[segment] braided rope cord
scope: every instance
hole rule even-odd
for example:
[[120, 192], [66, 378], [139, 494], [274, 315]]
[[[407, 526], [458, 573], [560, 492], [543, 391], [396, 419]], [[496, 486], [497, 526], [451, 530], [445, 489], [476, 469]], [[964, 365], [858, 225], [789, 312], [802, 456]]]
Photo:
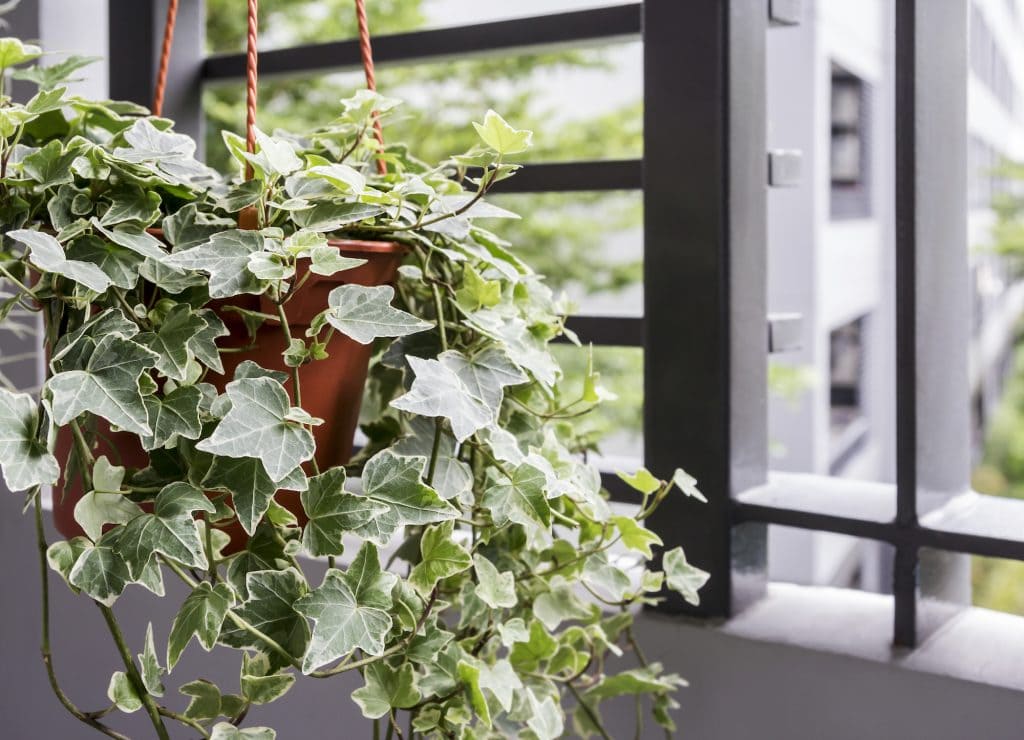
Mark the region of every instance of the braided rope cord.
[[[370, 91], [376, 91], [376, 84], [371, 42], [365, 6], [365, 0], [355, 0], [361, 58], [364, 70], [367, 87]], [[378, 113], [374, 110], [373, 117], [373, 124], [379, 152], [384, 153], [384, 142], [381, 122]], [[386, 162], [382, 159], [377, 159], [378, 172], [383, 175], [387, 172]]]
[[[256, 138], [256, 121], [258, 97], [258, 55], [257, 51], [258, 31], [258, 0], [248, 0], [248, 16], [246, 75], [246, 137], [247, 151], [255, 154]], [[253, 169], [251, 164], [246, 164], [245, 180], [251, 180], [253, 176]]]
[[155, 116], [161, 116], [165, 96], [169, 65], [176, 23], [179, 0], [170, 0], [168, 7], [157, 77], [154, 92], [152, 111]]

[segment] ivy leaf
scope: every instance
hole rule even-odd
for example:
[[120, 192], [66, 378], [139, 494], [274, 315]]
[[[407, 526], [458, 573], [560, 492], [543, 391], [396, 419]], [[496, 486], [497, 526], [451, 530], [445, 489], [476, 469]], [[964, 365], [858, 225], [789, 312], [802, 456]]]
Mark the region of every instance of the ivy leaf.
[[191, 699], [184, 715], [194, 719], [203, 720], [213, 719], [221, 715], [221, 704], [222, 698], [220, 690], [214, 683], [201, 679], [197, 679], [181, 686], [178, 691]]
[[17, 38], [11, 37], [0, 38], [0, 70], [5, 70], [11, 67], [39, 57], [43, 54], [42, 49], [38, 46], [30, 44], [25, 44]]
[[165, 217], [162, 223], [165, 238], [174, 248], [175, 252], [188, 250], [206, 242], [216, 234], [230, 228], [233, 222], [228, 220], [214, 218], [205, 213], [199, 213], [196, 203], [189, 203], [181, 208], [172, 215]]
[[388, 506], [369, 498], [352, 494], [344, 491], [345, 471], [344, 467], [337, 467], [309, 479], [308, 490], [301, 493], [301, 502], [309, 520], [303, 530], [303, 545], [307, 552], [314, 556], [340, 555], [343, 551], [342, 537], [347, 532], [358, 529], [376, 517], [389, 511]]
[[54, 140], [22, 159], [22, 168], [25, 174], [45, 189], [72, 182], [74, 177], [71, 171], [71, 163], [78, 157], [80, 152], [76, 149], [65, 151], [60, 140]]
[[448, 521], [441, 524], [428, 527], [423, 534], [420, 544], [421, 560], [414, 567], [409, 577], [409, 581], [421, 596], [427, 597], [438, 582], [468, 569], [473, 562], [469, 553], [453, 539], [454, 521]]
[[535, 620], [530, 623], [528, 640], [520, 640], [516, 641], [510, 653], [509, 658], [514, 668], [521, 673], [536, 670], [540, 663], [549, 659], [554, 653], [557, 646], [556, 642], [548, 633], [540, 621]]
[[309, 252], [310, 263], [309, 270], [318, 275], [330, 276], [359, 266], [366, 263], [365, 259], [342, 256], [336, 247], [328, 246], [315, 246]]
[[46, 555], [49, 567], [60, 575], [73, 592], [78, 593], [78, 589], [70, 581], [70, 573], [76, 562], [85, 550], [93, 545], [84, 537], [76, 537], [69, 540], [59, 540], [53, 543], [48, 547]]
[[94, 544], [86, 545], [71, 570], [68, 579], [73, 586], [81, 590], [95, 600], [107, 606], [111, 606], [121, 594], [128, 583], [132, 581], [127, 564], [114, 550], [112, 545], [120, 533], [115, 530], [104, 535]]
[[328, 299], [329, 309], [323, 314], [326, 321], [347, 336], [362, 344], [368, 344], [380, 337], [399, 337], [430, 329], [432, 324], [393, 307], [394, 289], [390, 286], [374, 286], [370, 287], [354, 284], [346, 284], [331, 290]]
[[166, 672], [160, 665], [156, 654], [153, 633], [152, 622], [147, 627], [143, 652], [138, 655], [139, 664], [141, 668], [140, 672], [143, 683], [148, 693], [158, 697], [163, 696], [165, 690], [160, 678]]
[[421, 477], [426, 458], [401, 456], [388, 449], [377, 454], [365, 464], [362, 481], [365, 496], [386, 506], [387, 510], [354, 531], [358, 535], [370, 539], [383, 546], [388, 542], [398, 527], [405, 525], [421, 525], [454, 519], [458, 514], [458, 510], [440, 497], [434, 489], [424, 483]]
[[104, 455], [96, 461], [93, 472], [94, 489], [89, 491], [74, 505], [74, 519], [93, 542], [98, 540], [106, 524], [125, 524], [142, 513], [142, 509], [119, 491], [125, 472], [123, 467], [111, 466]]
[[461, 660], [458, 664], [458, 675], [469, 691], [470, 700], [474, 711], [484, 725], [488, 727], [492, 727], [492, 719], [489, 705], [480, 686], [480, 680], [481, 662], [474, 660]]
[[174, 443], [180, 438], [195, 440], [201, 436], [202, 428], [199, 416], [199, 409], [203, 399], [203, 393], [195, 386], [189, 385], [177, 387], [169, 393], [148, 395], [144, 399], [149, 427], [152, 433], [141, 438], [145, 450], [154, 450]]
[[199, 271], [209, 274], [209, 291], [211, 298], [224, 298], [242, 294], [261, 294], [266, 286], [248, 269], [249, 259], [254, 254], [265, 251], [265, 240], [261, 232], [237, 230], [216, 232], [206, 242], [182, 251], [177, 251], [165, 258], [164, 263], [172, 267]]
[[169, 670], [174, 668], [185, 648], [194, 635], [202, 647], [208, 652], [215, 646], [228, 610], [233, 600], [230, 588], [223, 583], [212, 586], [206, 582], [200, 582], [183, 603], [174, 620], [169, 637], [167, 651], [167, 664]]
[[80, 284], [97, 293], [104, 293], [112, 283], [111, 279], [97, 266], [91, 263], [67, 259], [63, 248], [53, 236], [36, 231], [22, 229], [7, 231], [7, 236], [27, 246], [30, 252], [29, 261], [41, 271], [60, 275]]
[[358, 647], [371, 656], [380, 656], [384, 650], [384, 640], [393, 623], [389, 612], [392, 606], [391, 591], [397, 579], [395, 575], [381, 570], [377, 549], [372, 543], [364, 543], [347, 572], [329, 569], [321, 586], [312, 592], [295, 602], [295, 610], [314, 621], [313, 635], [307, 652], [303, 659], [302, 671], [307, 674], [342, 657]]
[[363, 716], [372, 719], [377, 719], [386, 715], [393, 709], [405, 709], [416, 705], [421, 700], [421, 694], [418, 688], [415, 672], [411, 663], [405, 663], [397, 670], [384, 661], [377, 661], [366, 668], [364, 675], [366, 684], [352, 692], [351, 697], [361, 708]]
[[633, 589], [633, 585], [628, 575], [620, 568], [612, 564], [605, 553], [599, 553], [585, 560], [582, 576], [585, 583], [595, 590], [603, 592], [606, 598], [615, 602], [624, 602]]
[[265, 180], [271, 177], [283, 177], [302, 168], [304, 162], [296, 153], [295, 148], [288, 140], [272, 137], [257, 129], [255, 134], [257, 146], [255, 154], [244, 152], [242, 156], [252, 164], [258, 173], [262, 173]]
[[641, 467], [632, 475], [619, 472], [617, 476], [633, 489], [638, 491], [644, 495], [648, 495], [658, 490], [661, 485], [661, 481], [659, 480], [645, 468]]
[[38, 406], [29, 394], [16, 393], [0, 388], [0, 470], [7, 488], [13, 491], [25, 490], [34, 486], [49, 485], [57, 481], [60, 471], [57, 461], [48, 451], [45, 444], [37, 438], [38, 420]]
[[146, 410], [139, 387], [139, 377], [145, 369], [153, 367], [159, 359], [157, 354], [135, 342], [126, 340], [117, 335], [109, 334], [99, 340], [84, 369], [62, 372], [53, 376], [47, 384], [53, 395], [54, 420], [60, 425], [65, 425], [84, 411], [89, 411], [125, 430], [141, 436], [151, 435]]
[[527, 130], [519, 130], [512, 127], [498, 114], [489, 109], [485, 115], [483, 124], [474, 122], [473, 125], [483, 142], [500, 155], [520, 153], [527, 150], [532, 144], [532, 132]]
[[476, 397], [454, 371], [446, 364], [438, 360], [429, 360], [409, 355], [405, 358], [414, 372], [415, 378], [411, 388], [407, 393], [392, 401], [390, 405], [394, 408], [423, 416], [448, 418], [451, 423], [453, 433], [457, 441], [461, 443], [474, 433], [491, 423], [494, 414], [484, 401]]
[[188, 348], [199, 361], [215, 372], [222, 374], [224, 370], [219, 350], [216, 345], [216, 339], [230, 333], [222, 321], [212, 309], [202, 309], [194, 313], [203, 320], [206, 326], [195, 333], [188, 343]]
[[83, 236], [74, 241], [67, 253], [70, 260], [95, 265], [108, 277], [112, 285], [124, 289], [133, 289], [138, 281], [140, 267], [144, 259], [131, 251], [113, 243], [89, 236]]
[[264, 704], [269, 703], [283, 696], [292, 686], [295, 682], [295, 676], [290, 673], [271, 673], [271, 666], [268, 657], [262, 654], [249, 655], [244, 653], [240, 682], [243, 698], [253, 704]]
[[464, 272], [464, 284], [456, 292], [458, 302], [468, 310], [474, 311], [480, 308], [488, 308], [496, 306], [501, 301], [501, 282], [497, 280], [486, 280], [471, 265], [467, 265]]
[[529, 529], [540, 525], [546, 529], [550, 527], [551, 519], [551, 511], [544, 490], [546, 483], [546, 477], [544, 473], [529, 463], [523, 463], [513, 470], [511, 479], [507, 479], [488, 488], [484, 493], [482, 504], [490, 509], [496, 523], [500, 525], [508, 521], [523, 525]]
[[[249, 572], [246, 576], [246, 587], [249, 597], [241, 606], [234, 610], [237, 615], [282, 646], [289, 654], [297, 658], [305, 653], [310, 634], [307, 621], [297, 609], [298, 602], [307, 592], [307, 585], [301, 574], [293, 568], [282, 570], [268, 570]], [[264, 651], [268, 648], [260, 639], [236, 627], [223, 629], [220, 640], [231, 647]], [[279, 667], [291, 664], [273, 652], [269, 657], [272, 666]]]
[[632, 518], [623, 516], [614, 516], [611, 520], [618, 529], [623, 543], [627, 548], [641, 553], [648, 559], [654, 557], [650, 545], [663, 545], [662, 540], [657, 534], [645, 528]]
[[178, 381], [184, 381], [187, 375], [189, 364], [193, 357], [190, 344], [196, 334], [207, 327], [206, 322], [199, 316], [193, 313], [188, 304], [176, 304], [165, 316], [157, 331], [144, 333], [138, 336], [138, 341], [157, 353], [159, 357], [156, 363], [157, 370], [166, 376]]
[[178, 481], [165, 486], [155, 498], [153, 513], [141, 514], [126, 524], [120, 533], [115, 546], [116, 553], [125, 559], [134, 578], [138, 578], [156, 552], [190, 567], [207, 568], [207, 560], [193, 514], [196, 509], [214, 513], [215, 507], [200, 490], [186, 483]]
[[346, 203], [320, 202], [307, 209], [295, 211], [292, 215], [295, 222], [301, 229], [322, 233], [338, 231], [341, 227], [369, 219], [384, 213], [384, 208], [379, 206], [350, 202]]
[[446, 351], [437, 358], [455, 373], [474, 397], [481, 400], [492, 412], [492, 422], [496, 422], [503, 398], [503, 387], [519, 385], [526, 382], [530, 379], [512, 362], [504, 351], [495, 347], [490, 347], [470, 358], [457, 351]]
[[308, 177], [324, 179], [343, 192], [359, 195], [366, 189], [366, 181], [364, 176], [352, 167], [339, 163], [331, 163], [331, 164], [315, 166], [308, 169], [307, 173]]
[[[473, 484], [473, 474], [469, 466], [456, 457], [456, 443], [450, 431], [442, 429], [438, 447], [432, 486], [443, 499], [451, 500], [470, 491]], [[397, 454], [409, 456], [420, 456], [426, 461], [433, 452], [434, 436], [437, 432], [436, 424], [427, 418], [417, 416], [411, 419], [410, 426], [412, 434], [401, 439], [391, 448]]]
[[677, 592], [689, 603], [695, 606], [699, 604], [699, 589], [709, 580], [710, 574], [688, 563], [681, 547], [677, 547], [663, 553], [662, 567], [665, 573], [665, 582], [667, 587]]
[[100, 223], [105, 226], [112, 226], [128, 222], [147, 225], [156, 221], [160, 216], [161, 199], [159, 193], [138, 187], [115, 190], [109, 197], [110, 205], [100, 219]]
[[126, 675], [123, 671], [118, 671], [112, 674], [107, 691], [107, 696], [117, 707], [121, 711], [129, 714], [139, 710], [143, 705], [142, 700]]
[[265, 727], [255, 727], [239, 728], [232, 724], [225, 722], [220, 722], [213, 727], [210, 736], [210, 740], [275, 740], [276, 736], [275, 730]]
[[653, 693], [662, 693], [674, 690], [685, 683], [675, 674], [660, 675], [662, 667], [657, 663], [653, 663], [648, 666], [624, 671], [613, 675], [605, 675], [602, 680], [584, 693], [585, 698], [590, 701], [599, 701], [620, 696]]
[[202, 481], [203, 488], [224, 490], [231, 493], [234, 506], [239, 522], [248, 534], [252, 535], [269, 508], [278, 489], [299, 490], [306, 488], [307, 484], [301, 470], [297, 468], [278, 483], [273, 482], [267, 474], [261, 461], [255, 458], [232, 458], [216, 456]]
[[491, 608], [513, 608], [517, 603], [514, 578], [513, 572], [499, 572], [489, 559], [479, 554], [474, 554], [473, 559], [474, 568], [477, 578], [476, 595]]
[[554, 631], [563, 621], [572, 620], [585, 620], [591, 616], [591, 609], [581, 601], [574, 591], [574, 584], [559, 576], [554, 576], [549, 585], [550, 590], [537, 596], [534, 602], [534, 614], [544, 625], [549, 630]]
[[684, 495], [694, 498], [703, 503], [707, 503], [707, 499], [703, 494], [696, 486], [696, 478], [691, 476], [681, 469], [677, 468], [674, 472], [671, 481]]
[[301, 425], [287, 421], [290, 407], [287, 395], [279, 383], [270, 378], [246, 378], [228, 383], [226, 391], [232, 407], [218, 425], [212, 436], [196, 445], [198, 450], [228, 457], [251, 457], [260, 459], [273, 482], [280, 481], [303, 462], [312, 457], [315, 447], [311, 433]]
[[548, 696], [542, 701], [538, 701], [533, 691], [528, 691], [527, 695], [530, 708], [530, 715], [527, 721], [528, 728], [532, 729], [538, 740], [556, 740], [564, 734], [564, 723], [561, 709], [552, 697]]

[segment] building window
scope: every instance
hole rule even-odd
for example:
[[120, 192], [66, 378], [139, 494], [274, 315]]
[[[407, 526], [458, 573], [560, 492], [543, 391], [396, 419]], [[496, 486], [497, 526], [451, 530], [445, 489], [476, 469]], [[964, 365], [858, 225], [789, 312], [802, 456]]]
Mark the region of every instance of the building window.
[[862, 446], [866, 438], [867, 426], [864, 410], [865, 318], [861, 317], [830, 332], [830, 443], [831, 473], [838, 474], [848, 461]]
[[831, 212], [833, 218], [865, 217], [870, 214], [870, 199], [868, 189], [868, 89], [864, 81], [838, 65], [832, 64], [830, 111], [830, 158]]

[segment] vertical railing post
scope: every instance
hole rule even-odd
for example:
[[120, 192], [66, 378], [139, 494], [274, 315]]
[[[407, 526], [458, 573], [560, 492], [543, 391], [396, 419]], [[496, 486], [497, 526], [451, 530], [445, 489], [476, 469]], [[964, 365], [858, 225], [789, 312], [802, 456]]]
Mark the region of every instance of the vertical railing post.
[[711, 616], [727, 616], [746, 590], [759, 591], [764, 577], [764, 525], [745, 525], [733, 535], [731, 497], [736, 493], [764, 481], [766, 465], [766, 210], [765, 57], [766, 3], [749, 0], [648, 0], [644, 4], [645, 157], [644, 164], [645, 250], [645, 464], [662, 477], [680, 465], [696, 476], [710, 503], [702, 504], [675, 495], [650, 522], [669, 548], [682, 544], [690, 561], [713, 573], [696, 611], [678, 599], [665, 602], [665, 609]]
[[[970, 326], [966, 208], [967, 0], [897, 0], [895, 25], [896, 111], [897, 503], [897, 526], [916, 527], [919, 516], [969, 489], [970, 443], [968, 353]], [[897, 549], [894, 589], [896, 606], [894, 638], [897, 645], [912, 646], [917, 642], [918, 594], [956, 601], [969, 598], [968, 561], [965, 556], [923, 554], [921, 563], [915, 548], [907, 544]]]
[[[110, 94], [112, 98], [129, 100], [150, 107], [152, 99], [167, 10], [168, 0], [109, 0], [109, 32]], [[164, 106], [163, 115], [176, 121], [176, 131], [191, 135], [202, 146], [201, 73], [204, 56], [205, 28], [204, 0], [180, 0], [179, 9]]]

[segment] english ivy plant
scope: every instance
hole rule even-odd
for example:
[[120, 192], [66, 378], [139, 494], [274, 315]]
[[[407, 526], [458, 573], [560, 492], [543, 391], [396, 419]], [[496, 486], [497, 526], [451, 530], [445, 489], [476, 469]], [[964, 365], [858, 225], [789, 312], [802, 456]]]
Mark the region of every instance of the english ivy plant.
[[[109, 678], [109, 697], [118, 711], [146, 711], [158, 738], [172, 722], [215, 740], [275, 737], [272, 728], [242, 727], [250, 706], [273, 702], [303, 680], [359, 672], [363, 684], [350, 696], [380, 737], [464, 738], [608, 736], [601, 719], [602, 702], [620, 696], [651, 697], [654, 720], [671, 733], [673, 694], [683, 680], [645, 659], [632, 634], [632, 607], [656, 602], [667, 587], [695, 604], [706, 576], [677, 548], [661, 553], [659, 570], [648, 567], [662, 541], [642, 523], [670, 495], [702, 496], [681, 470], [664, 481], [643, 469], [622, 477], [637, 493], [637, 506], [613, 508], [572, 421], [593, 409], [604, 396], [597, 372], [589, 372], [579, 396], [567, 396], [548, 344], [559, 335], [576, 341], [564, 324], [570, 306], [477, 219], [516, 217], [483, 199], [494, 184], [514, 174], [532, 136], [490, 112], [476, 126], [480, 146], [431, 167], [397, 144], [381, 152], [371, 134], [374, 111], [387, 114], [398, 102], [364, 91], [343, 102], [333, 123], [303, 135], [259, 133], [253, 153], [233, 134], [224, 143], [253, 179], [224, 178], [195, 160], [195, 143], [134, 104], [84, 100], [61, 85], [82, 60], [38, 67], [39, 48], [0, 38], [0, 69], [38, 84], [38, 94], [22, 105], [0, 93], [0, 267], [5, 289], [0, 311], [41, 314], [49, 375], [37, 396], [0, 388], [0, 467], [9, 490], [25, 491], [43, 544], [42, 491], [82, 491], [73, 514], [84, 535], [48, 545], [45, 563], [102, 611], [125, 668]], [[314, 460], [317, 419], [302, 408], [299, 368], [322, 361], [336, 332], [375, 349], [363, 409], [366, 444], [348, 464], [320, 470]], [[361, 264], [332, 247], [327, 237], [397, 242], [408, 250], [396, 286], [338, 285], [300, 337], [287, 331], [290, 302], [310, 274], [335, 275]], [[285, 374], [244, 361], [221, 385], [225, 302], [242, 295], [264, 296], [275, 312], [241, 311], [248, 329], [281, 318]], [[169, 634], [123, 635], [112, 607], [126, 589], [138, 586], [164, 597], [164, 577], [178, 578], [189, 587], [184, 603], [155, 606], [175, 615]], [[239, 651], [240, 683], [225, 688], [174, 674], [183, 653], [221, 645]], [[45, 577], [43, 654], [58, 699], [75, 717], [108, 736], [119, 737], [107, 710], [81, 710], [60, 690], [50, 652]], [[132, 435], [149, 460], [142, 468], [122, 464], [103, 430]], [[298, 496], [307, 521], [299, 521], [274, 495]], [[242, 548], [231, 548], [224, 528], [235, 522], [247, 535]], [[327, 560], [326, 576], [312, 583], [305, 572], [316, 559]], [[163, 684], [171, 676], [184, 698], [174, 702]]]

